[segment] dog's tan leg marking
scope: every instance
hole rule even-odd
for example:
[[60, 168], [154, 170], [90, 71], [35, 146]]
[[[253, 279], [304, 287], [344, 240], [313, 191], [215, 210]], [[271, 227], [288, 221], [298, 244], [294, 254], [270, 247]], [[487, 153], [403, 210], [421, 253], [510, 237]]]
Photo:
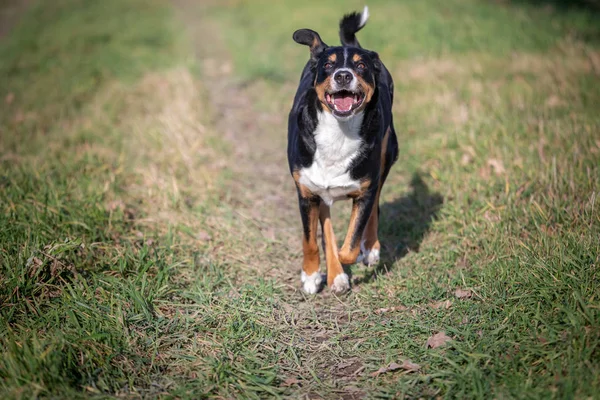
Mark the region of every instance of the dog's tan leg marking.
[[308, 239], [303, 235], [303, 254], [304, 258], [303, 263], [303, 270], [307, 276], [311, 275], [319, 270], [319, 251], [317, 241], [318, 218], [319, 212], [318, 204], [314, 203], [311, 207], [309, 214], [309, 223], [310, 231]]
[[349, 278], [344, 272], [341, 264], [339, 260], [337, 245], [332, 225], [330, 213], [330, 207], [322, 203], [320, 204], [320, 219], [322, 227], [325, 244], [327, 271], [327, 282], [332, 291], [339, 293], [346, 292], [349, 288]]
[[293, 177], [298, 189], [300, 196], [308, 202], [309, 206], [307, 217], [308, 236], [304, 231], [303, 236], [303, 263], [301, 277], [304, 291], [309, 294], [315, 294], [319, 289], [322, 279], [319, 269], [319, 251], [317, 241], [317, 235], [319, 215], [319, 207], [318, 202], [309, 200], [315, 196], [311, 191], [299, 182], [300, 177], [298, 171], [293, 171]]
[[359, 243], [356, 243], [354, 247], [352, 247], [352, 239], [355, 233], [359, 210], [359, 208], [354, 199], [351, 213], [350, 220], [346, 236], [342, 247], [339, 253], [339, 261], [343, 264], [351, 264], [355, 263], [360, 251]]
[[360, 208], [357, 203], [356, 200], [361, 198], [372, 182], [370, 180], [366, 180], [361, 183], [361, 188], [359, 191], [349, 194], [353, 197], [353, 204], [348, 228], [345, 239], [339, 254], [339, 259], [342, 264], [351, 264], [355, 263], [360, 251], [359, 241], [355, 242], [352, 248], [352, 240], [357, 228], [357, 222], [359, 215]]

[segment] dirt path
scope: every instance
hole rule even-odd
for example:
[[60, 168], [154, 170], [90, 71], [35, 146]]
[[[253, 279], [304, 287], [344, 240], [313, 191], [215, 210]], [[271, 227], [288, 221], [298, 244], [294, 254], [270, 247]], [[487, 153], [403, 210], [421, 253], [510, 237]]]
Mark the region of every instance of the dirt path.
[[[343, 387], [350, 381], [346, 370], [337, 371], [336, 365], [353, 366], [355, 361], [342, 359], [336, 353], [336, 345], [327, 342], [341, 333], [351, 320], [350, 314], [360, 311], [349, 307], [353, 295], [336, 299], [327, 287], [318, 296], [306, 296], [301, 290], [300, 280], [301, 258], [301, 229], [294, 186], [288, 172], [286, 156], [287, 132], [287, 111], [275, 114], [266, 113], [253, 105], [252, 86], [245, 87], [235, 80], [231, 59], [217, 36], [218, 29], [211, 29], [211, 21], [201, 20], [202, 6], [193, 5], [187, 0], [178, 0], [176, 3], [189, 30], [202, 66], [202, 84], [207, 91], [214, 110], [213, 122], [218, 134], [225, 138], [231, 149], [226, 164], [233, 174], [223, 189], [222, 198], [233, 215], [228, 230], [216, 234], [221, 236], [215, 250], [218, 257], [241, 272], [241, 281], [251, 281], [265, 276], [273, 278], [283, 290], [283, 297], [277, 300], [283, 310], [276, 319], [287, 325], [286, 321], [294, 321], [288, 335], [301, 355], [303, 369], [296, 365], [285, 365], [286, 361], [282, 359], [281, 370], [294, 370], [294, 376], [306, 376], [310, 381], [313, 371], [332, 388]], [[349, 393], [345, 387], [340, 393]], [[361, 393], [357, 390], [350, 398]]]
[[224, 199], [232, 209], [234, 221], [238, 229], [234, 237], [227, 238], [230, 245], [235, 243], [235, 248], [228, 247], [220, 255], [240, 262], [254, 273], [275, 277], [281, 282], [287, 283], [294, 292], [299, 288], [301, 231], [294, 186], [288, 172], [286, 157], [286, 113], [271, 114], [260, 110], [253, 105], [252, 87], [237, 82], [233, 72], [232, 62], [218, 35], [218, 29], [211, 28], [211, 21], [201, 19], [203, 6], [193, 5], [185, 0], [178, 0], [177, 4], [189, 30], [202, 68], [203, 79], [202, 83], [209, 95], [209, 101], [213, 107], [213, 123], [218, 135], [224, 137], [231, 150], [226, 165], [233, 173], [224, 190]]

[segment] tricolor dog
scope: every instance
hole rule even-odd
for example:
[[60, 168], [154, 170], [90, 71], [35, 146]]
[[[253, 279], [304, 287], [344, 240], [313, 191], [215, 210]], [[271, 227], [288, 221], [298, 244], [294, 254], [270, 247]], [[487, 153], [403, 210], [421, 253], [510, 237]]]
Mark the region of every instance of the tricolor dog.
[[[288, 122], [288, 159], [290, 171], [296, 184], [303, 230], [303, 263], [301, 277], [304, 291], [312, 294], [318, 291], [321, 284], [317, 238], [318, 220], [321, 224], [327, 269], [327, 283], [334, 292], [340, 293], [350, 289], [349, 278], [341, 266], [355, 263], [360, 256], [364, 264], [371, 265], [379, 262], [380, 246], [378, 239], [379, 195], [390, 169], [398, 155], [398, 146], [392, 118], [393, 86], [392, 77], [379, 58], [377, 53], [362, 48], [355, 35], [366, 23], [369, 11], [366, 7], [362, 13], [352, 13], [343, 17], [340, 23], [341, 46], [329, 46], [322, 41], [318, 33], [309, 29], [299, 29], [292, 35], [295, 41], [310, 48], [310, 58], [303, 70]], [[340, 250], [337, 245], [330, 217], [330, 208], [336, 200], [351, 199], [353, 204], [348, 231]]]

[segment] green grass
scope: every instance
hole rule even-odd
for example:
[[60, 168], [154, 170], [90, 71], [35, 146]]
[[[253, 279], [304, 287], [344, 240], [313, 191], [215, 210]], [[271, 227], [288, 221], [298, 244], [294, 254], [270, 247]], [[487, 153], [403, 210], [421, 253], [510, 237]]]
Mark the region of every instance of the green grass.
[[[236, 166], [252, 159], [223, 138], [214, 96], [244, 97], [246, 109], [234, 115], [244, 129], [245, 151], [264, 155], [262, 161], [282, 172], [287, 111], [308, 50], [290, 39], [294, 29], [306, 27], [319, 31], [327, 43], [337, 43], [336, 23], [343, 13], [363, 6], [357, 2], [240, 2], [206, 5], [177, 1], [178, 14], [170, 3], [137, 0], [94, 2], [65, 0], [34, 3], [7, 37], [0, 39], [0, 280], [0, 398], [176, 397], [181, 398], [298, 397], [325, 398], [597, 398], [600, 387], [600, 199], [600, 114], [600, 56], [597, 14], [585, 8], [549, 6], [535, 2], [431, 1], [409, 2], [369, 1], [372, 18], [359, 37], [363, 45], [378, 51], [396, 79], [395, 118], [401, 152], [382, 197], [384, 261], [376, 268], [352, 267], [354, 291], [337, 299], [326, 291], [312, 298], [299, 294], [300, 242], [295, 235], [300, 219], [284, 207], [262, 209], [253, 202], [281, 189], [278, 183], [256, 181], [239, 190]], [[212, 93], [210, 66], [233, 67], [228, 79], [237, 92]], [[398, 371], [371, 377], [381, 366], [408, 359], [422, 366], [416, 374]], [[426, 349], [427, 338], [442, 330], [454, 339], [441, 349]], [[190, 26], [207, 26], [211, 34], [184, 35], [183, 20]], [[347, 216], [337, 210], [334, 228], [341, 238]], [[471, 298], [456, 299], [455, 289], [470, 289]], [[289, 185], [283, 194], [293, 206], [295, 194]], [[270, 223], [276, 227], [272, 239], [262, 229]]]
[[[364, 46], [375, 49], [385, 60], [443, 56], [450, 54], [467, 54], [478, 52], [499, 56], [509, 56], [512, 52], [529, 51], [536, 53], [547, 51], [555, 46], [559, 40], [570, 37], [586, 42], [597, 44], [600, 40], [595, 22], [597, 15], [570, 9], [559, 12], [529, 5], [510, 7], [484, 1], [467, 1], [439, 2], [434, 1], [402, 2], [389, 0], [369, 2], [371, 28], [360, 32], [360, 41]], [[366, 3], [359, 1], [312, 2], [305, 5], [295, 5], [287, 1], [273, 2], [259, 0], [253, 3], [239, 2], [232, 13], [231, 7], [215, 7], [211, 13], [235, 29], [225, 35], [228, 43], [233, 50], [231, 54], [241, 77], [248, 79], [255, 77], [269, 80], [282, 81], [294, 77], [304, 64], [305, 56], [292, 41], [290, 46], [291, 35], [295, 29], [310, 28], [320, 33], [324, 42], [330, 45], [339, 45], [338, 22], [342, 15], [350, 10], [361, 10]], [[236, 34], [242, 31], [253, 34]]]

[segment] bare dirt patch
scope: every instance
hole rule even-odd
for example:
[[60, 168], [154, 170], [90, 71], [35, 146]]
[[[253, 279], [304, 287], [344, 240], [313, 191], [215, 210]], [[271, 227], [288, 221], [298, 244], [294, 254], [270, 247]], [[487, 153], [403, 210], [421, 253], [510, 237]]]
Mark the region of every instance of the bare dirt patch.
[[[185, 1], [178, 1], [182, 19], [186, 22], [192, 38], [196, 38], [194, 45], [201, 63], [203, 80], [213, 112], [212, 122], [218, 135], [226, 140], [229, 148], [228, 157], [224, 161], [231, 172], [229, 180], [222, 191], [221, 198], [228, 211], [218, 217], [223, 245], [215, 250], [218, 258], [238, 261], [242, 269], [247, 269], [249, 273], [277, 277], [278, 281], [288, 283], [295, 290], [299, 280], [300, 221], [297, 211], [296, 195], [292, 180], [289, 176], [286, 158], [286, 115], [272, 114], [255, 107], [251, 93], [256, 87], [241, 84], [235, 79], [232, 62], [211, 21], [206, 19], [199, 20], [202, 6], [194, 6]], [[203, 40], [210, 32], [211, 42]]]
[[[241, 283], [267, 276], [273, 278], [285, 296], [279, 300], [282, 307], [269, 322], [274, 329], [289, 332], [290, 340], [301, 352], [302, 368], [281, 358], [281, 371], [294, 371], [293, 375], [282, 376], [283, 385], [291, 387], [299, 384], [304, 392], [309, 393], [314, 371], [318, 371], [319, 379], [330, 381], [335, 386], [358, 380], [364, 367], [358, 362], [349, 363], [337, 356], [337, 336], [350, 321], [348, 315], [350, 311], [344, 299], [337, 298], [327, 289], [315, 297], [308, 298], [300, 290], [300, 267], [301, 229], [294, 184], [289, 174], [286, 157], [287, 129], [287, 112], [275, 114], [262, 110], [254, 104], [253, 92], [260, 90], [260, 82], [240, 84], [234, 73], [231, 59], [220, 42], [217, 28], [211, 26], [212, 21], [202, 19], [202, 5], [196, 9], [186, 1], [180, 1], [181, 18], [188, 24], [191, 38], [198, 38], [194, 43], [202, 68], [203, 81], [212, 111], [211, 125], [213, 130], [228, 143], [223, 161], [231, 175], [218, 191], [221, 205], [209, 219], [210, 227], [209, 234], [214, 236], [213, 256], [229, 265], [233, 264]], [[210, 44], [203, 40], [209, 33], [211, 38]]]

